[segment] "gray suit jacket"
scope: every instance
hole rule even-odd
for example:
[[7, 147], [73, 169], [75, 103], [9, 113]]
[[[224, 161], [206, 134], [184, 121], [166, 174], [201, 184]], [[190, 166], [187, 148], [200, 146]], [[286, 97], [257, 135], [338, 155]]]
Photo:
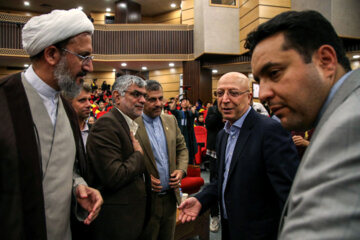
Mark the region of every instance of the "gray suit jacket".
[[[188, 163], [188, 152], [184, 138], [179, 129], [176, 118], [172, 115], [162, 114], [160, 117], [161, 119], [166, 138], [168, 152], [169, 164], [169, 171], [170, 175], [174, 170], [183, 170], [186, 174]], [[135, 120], [139, 125], [137, 132], [136, 137], [139, 141], [144, 152], [144, 156], [145, 164], [149, 174], [153, 175], [154, 177], [159, 178], [158, 172], [155, 159], [152, 151], [151, 144], [146, 131], [142, 116]], [[177, 189], [175, 193], [179, 205], [180, 203], [180, 195]]]
[[360, 239], [360, 233], [360, 69], [352, 73], [337, 91], [317, 125], [309, 146], [306, 151], [293, 184], [289, 197], [288, 212], [279, 239], [338, 239]]

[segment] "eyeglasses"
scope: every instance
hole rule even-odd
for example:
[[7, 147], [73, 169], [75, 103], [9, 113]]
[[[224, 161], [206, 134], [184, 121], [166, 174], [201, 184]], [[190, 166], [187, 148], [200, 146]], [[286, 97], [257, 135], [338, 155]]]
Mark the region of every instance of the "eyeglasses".
[[81, 59], [82, 63], [82, 65], [84, 65], [89, 64], [92, 60], [93, 62], [94, 56], [83, 56], [71, 51], [64, 48], [61, 49], [66, 52], [74, 55]]
[[142, 93], [136, 90], [135, 90], [131, 92], [125, 91], [123, 92], [127, 92], [132, 96], [137, 99], [141, 98], [142, 97], [146, 98], [144, 97], [146, 97], [146, 93]]
[[[227, 92], [228, 96], [235, 98], [240, 96], [241, 95], [245, 93], [250, 92], [249, 90], [243, 91], [238, 91], [230, 90], [228, 91]], [[218, 90], [215, 92], [217, 97], [223, 97], [225, 95], [225, 91], [221, 90]]]

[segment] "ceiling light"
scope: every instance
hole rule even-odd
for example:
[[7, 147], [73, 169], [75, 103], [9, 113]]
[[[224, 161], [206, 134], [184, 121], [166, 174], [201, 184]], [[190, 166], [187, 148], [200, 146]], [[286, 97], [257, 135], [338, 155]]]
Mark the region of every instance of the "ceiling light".
[[175, 3], [171, 3], [170, 7], [171, 6], [173, 9], [174, 7], [175, 9], [176, 5]]
[[253, 75], [254, 74], [250, 73], [248, 74], [248, 78], [253, 79]]
[[147, 68], [148, 67], [144, 66], [143, 65], [142, 70], [147, 70]]
[[121, 66], [126, 67], [127, 65], [127, 63], [121, 63]]
[[125, 3], [120, 3], [119, 6], [121, 8], [127, 8], [127, 4]]
[[359, 59], [360, 57], [360, 55], [355, 55], [354, 54], [353, 59]]
[[174, 67], [176, 65], [173, 63], [169, 63], [169, 67]]
[[116, 72], [116, 69], [111, 70], [114, 72]]
[[29, 64], [24, 64], [24, 68], [25, 66], [26, 68], [29, 67]]
[[83, 9], [83, 7], [82, 6], [78, 6], [77, 10], [78, 9], [82, 11]]
[[26, 1], [24, 1], [24, 5], [26, 6], [30, 6], [30, 2]]
[[111, 12], [111, 8], [106, 8], [106, 12]]
[[105, 16], [111, 16], [111, 14], [110, 13], [106, 13]]
[[218, 71], [217, 69], [213, 69], [212, 72], [213, 73], [215, 74], [219, 72]]

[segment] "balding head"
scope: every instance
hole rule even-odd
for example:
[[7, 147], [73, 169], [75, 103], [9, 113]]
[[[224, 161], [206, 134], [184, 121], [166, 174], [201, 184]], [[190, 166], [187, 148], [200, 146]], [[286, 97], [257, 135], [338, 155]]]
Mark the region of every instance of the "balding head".
[[218, 104], [219, 109], [223, 116], [223, 118], [227, 120], [232, 124], [242, 117], [247, 111], [249, 107], [251, 98], [251, 94], [249, 90], [249, 80], [245, 74], [235, 72], [231, 72], [223, 75], [220, 79], [217, 86], [217, 90]]

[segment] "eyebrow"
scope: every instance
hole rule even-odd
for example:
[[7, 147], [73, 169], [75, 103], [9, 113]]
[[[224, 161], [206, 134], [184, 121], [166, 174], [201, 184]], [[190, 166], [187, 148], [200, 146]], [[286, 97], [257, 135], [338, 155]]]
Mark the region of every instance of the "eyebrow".
[[254, 76], [255, 81], [259, 82], [260, 78], [259, 80], [259, 77], [257, 77], [259, 76], [261, 76], [265, 74], [268, 70], [270, 68], [274, 66], [279, 65], [278, 63], [269, 62], [265, 64], [260, 70], [258, 75], [256, 76]]

